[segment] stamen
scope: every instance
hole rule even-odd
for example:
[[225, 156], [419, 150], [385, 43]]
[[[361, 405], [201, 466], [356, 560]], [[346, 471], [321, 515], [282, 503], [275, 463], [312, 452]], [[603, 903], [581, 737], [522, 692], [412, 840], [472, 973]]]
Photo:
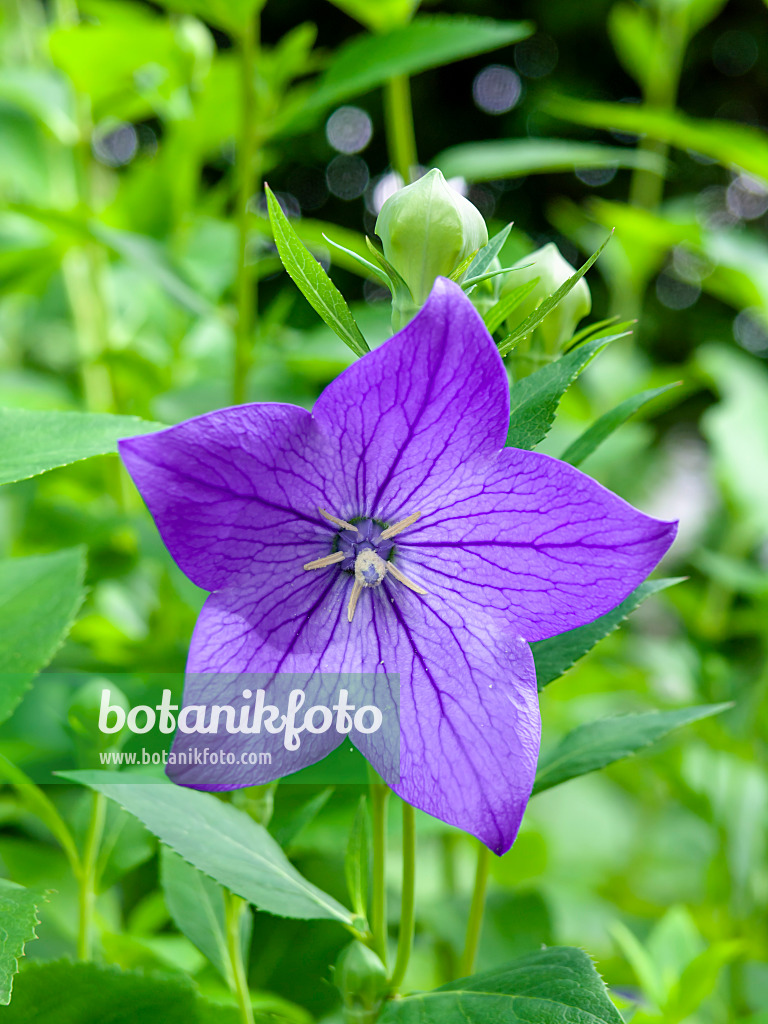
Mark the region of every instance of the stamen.
[[348, 607], [347, 617], [349, 622], [351, 623], [357, 603], [363, 588], [362, 583], [355, 579]]
[[380, 536], [380, 540], [386, 540], [390, 539], [398, 534], [418, 520], [422, 514], [421, 512], [416, 512], [385, 529]]
[[310, 570], [324, 568], [333, 564], [343, 561], [345, 557], [344, 552], [338, 551], [315, 560], [303, 565], [304, 570]]
[[394, 578], [407, 587], [418, 594], [425, 595], [428, 593], [425, 589], [416, 584], [407, 577], [392, 563], [387, 563], [387, 567], [388, 571]]
[[329, 521], [343, 529], [358, 532], [357, 526], [334, 516], [327, 512], [322, 508], [318, 508], [318, 510], [323, 517]]

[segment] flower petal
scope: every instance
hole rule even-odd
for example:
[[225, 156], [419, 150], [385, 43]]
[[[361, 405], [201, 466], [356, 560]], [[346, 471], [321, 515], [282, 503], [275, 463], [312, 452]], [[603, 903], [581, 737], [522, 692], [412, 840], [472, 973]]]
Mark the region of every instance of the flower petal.
[[337, 452], [336, 462], [344, 469], [345, 500], [339, 516], [365, 515], [389, 521], [435, 505], [436, 496], [450, 487], [452, 476], [461, 463], [481, 453], [489, 455], [504, 445], [509, 421], [508, 379], [500, 356], [479, 315], [458, 285], [439, 277], [425, 306], [410, 324], [374, 352], [357, 361], [327, 387], [316, 404], [313, 416]]
[[447, 602], [459, 600], [504, 615], [512, 628], [531, 643], [583, 625], [615, 607], [645, 579], [672, 544], [678, 525], [648, 517], [580, 471], [544, 454], [507, 448], [483, 465], [479, 460], [456, 475], [452, 491], [439, 512], [426, 516], [403, 535], [398, 546], [398, 565], [432, 594], [438, 594]]
[[164, 542], [182, 571], [199, 586], [213, 592], [260, 560], [271, 565], [276, 572], [285, 561], [288, 569], [328, 552], [318, 541], [329, 535], [329, 525], [318, 515], [318, 506], [338, 501], [329, 453], [308, 412], [295, 406], [273, 404], [250, 404], [209, 413], [160, 432], [120, 441], [119, 448], [123, 460], [155, 520]]
[[[527, 644], [511, 634], [497, 616], [479, 615], [461, 599], [448, 604], [432, 593], [423, 598], [392, 580], [362, 593], [352, 624], [347, 621], [346, 610], [353, 578], [331, 566], [323, 578], [310, 574], [297, 586], [271, 582], [266, 574], [212, 596], [204, 607], [193, 637], [188, 668], [193, 678], [198, 673], [362, 673], [365, 703], [390, 704], [392, 675], [400, 673], [400, 747], [389, 730], [350, 737], [394, 790], [417, 807], [474, 834], [499, 853], [513, 842], [534, 780], [540, 728], [533, 661]], [[233, 788], [267, 780], [262, 766], [221, 769], [215, 779], [218, 788]], [[224, 737], [227, 751], [266, 750], [259, 738]], [[337, 745], [328, 733], [307, 751], [309, 764]], [[185, 694], [185, 703], [209, 703], [211, 696], [193, 688]], [[274, 761], [270, 779], [282, 774], [279, 759]], [[291, 772], [298, 767], [295, 756], [283, 762]], [[179, 782], [187, 781], [174, 768], [168, 773]], [[377, 673], [371, 693], [369, 673]], [[283, 685], [296, 685], [282, 675]]]

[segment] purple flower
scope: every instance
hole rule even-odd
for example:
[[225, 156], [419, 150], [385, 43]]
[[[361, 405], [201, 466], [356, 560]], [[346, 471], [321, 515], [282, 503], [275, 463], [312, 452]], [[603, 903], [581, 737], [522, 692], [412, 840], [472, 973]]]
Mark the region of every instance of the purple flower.
[[[211, 592], [197, 622], [189, 654], [185, 704], [226, 703], [238, 691], [237, 676], [244, 673], [306, 673], [316, 699], [334, 673], [399, 673], [401, 726], [399, 761], [381, 734], [354, 737], [364, 756], [406, 801], [475, 835], [499, 854], [512, 844], [533, 785], [541, 728], [531, 643], [585, 624], [619, 604], [655, 566], [673, 540], [677, 526], [644, 515], [576, 469], [543, 454], [504, 447], [509, 421], [509, 386], [501, 357], [480, 318], [458, 286], [440, 278], [421, 313], [389, 341], [354, 364], [325, 389], [312, 413], [286, 404], [252, 404], [213, 412], [155, 434], [122, 441], [119, 449], [176, 563], [197, 585]], [[301, 766], [280, 761], [281, 737], [275, 737], [272, 766], [223, 766], [209, 789], [230, 789], [265, 781]], [[302, 745], [303, 763], [312, 763], [336, 747], [342, 738], [331, 730]], [[227, 749], [246, 750], [253, 739], [226, 735]], [[190, 739], [177, 733], [176, 750]], [[168, 772], [183, 784], [185, 771]]]

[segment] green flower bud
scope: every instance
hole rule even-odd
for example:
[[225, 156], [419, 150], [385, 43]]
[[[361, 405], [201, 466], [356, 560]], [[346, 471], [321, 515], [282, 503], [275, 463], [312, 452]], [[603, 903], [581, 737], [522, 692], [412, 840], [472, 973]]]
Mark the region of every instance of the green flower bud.
[[267, 783], [243, 788], [234, 792], [232, 800], [235, 806], [244, 811], [255, 821], [266, 828], [270, 823], [274, 809], [274, 797], [278, 782], [274, 781]]
[[335, 983], [342, 996], [346, 1020], [363, 1024], [376, 1019], [388, 989], [387, 970], [377, 954], [364, 944], [356, 940], [343, 949], [336, 962], [334, 976]]
[[[501, 292], [502, 296], [520, 285], [537, 277], [539, 281], [520, 306], [515, 309], [513, 318], [507, 322], [510, 330], [518, 325], [575, 273], [575, 269], [563, 257], [554, 243], [548, 244], [514, 264], [514, 271], [505, 277]], [[536, 329], [540, 344], [533, 347], [542, 348], [547, 356], [554, 356], [573, 335], [580, 320], [591, 311], [591, 297], [589, 287], [582, 277], [560, 303], [550, 312]]]
[[382, 241], [384, 256], [408, 285], [413, 301], [408, 307], [396, 308], [401, 302], [394, 300], [393, 325], [397, 328], [403, 326], [425, 303], [437, 276], [449, 277], [462, 261], [488, 242], [487, 228], [482, 216], [474, 205], [450, 187], [438, 169], [433, 169], [417, 181], [401, 189], [384, 202], [376, 223], [376, 233]]
[[110, 680], [103, 678], [94, 678], [77, 689], [70, 700], [67, 714], [69, 724], [74, 734], [79, 760], [82, 767], [101, 767], [98, 752], [119, 749], [127, 736], [125, 729], [115, 733], [104, 733], [99, 728], [99, 721], [102, 697], [102, 692], [107, 688], [110, 692], [110, 705], [119, 707], [127, 714], [131, 706], [123, 692]]

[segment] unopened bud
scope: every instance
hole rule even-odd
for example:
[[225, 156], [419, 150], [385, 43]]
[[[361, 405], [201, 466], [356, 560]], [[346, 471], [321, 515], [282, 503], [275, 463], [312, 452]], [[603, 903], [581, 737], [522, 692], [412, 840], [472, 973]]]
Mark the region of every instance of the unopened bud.
[[412, 308], [397, 311], [393, 318], [395, 327], [403, 326], [426, 302], [435, 280], [439, 276], [449, 277], [470, 254], [484, 246], [488, 240], [487, 228], [482, 216], [474, 205], [450, 187], [438, 169], [433, 169], [417, 181], [399, 190], [384, 202], [376, 223], [376, 232], [382, 241], [384, 256], [408, 285], [413, 301]]
[[127, 735], [125, 729], [109, 733], [102, 731], [99, 726], [102, 703], [102, 695], [105, 690], [109, 693], [110, 705], [114, 707], [118, 716], [122, 715], [123, 723], [131, 704], [121, 690], [111, 681], [99, 677], [89, 681], [77, 689], [70, 700], [67, 715], [69, 724], [74, 734], [79, 760], [81, 767], [93, 767], [100, 766], [99, 752], [110, 750], [119, 749]]
[[342, 996], [346, 1021], [364, 1023], [376, 1019], [388, 989], [387, 970], [377, 954], [362, 942], [356, 940], [342, 950], [336, 962], [334, 976], [335, 983]]
[[[517, 262], [510, 274], [505, 276], [501, 292], [502, 296], [522, 284], [537, 277], [539, 281], [520, 306], [515, 309], [513, 317], [507, 324], [511, 330], [531, 314], [544, 300], [550, 296], [577, 271], [566, 261], [554, 243], [548, 244]], [[589, 287], [582, 277], [570, 291], [551, 311], [536, 328], [546, 354], [553, 356], [572, 337], [579, 321], [591, 311], [591, 297]]]

